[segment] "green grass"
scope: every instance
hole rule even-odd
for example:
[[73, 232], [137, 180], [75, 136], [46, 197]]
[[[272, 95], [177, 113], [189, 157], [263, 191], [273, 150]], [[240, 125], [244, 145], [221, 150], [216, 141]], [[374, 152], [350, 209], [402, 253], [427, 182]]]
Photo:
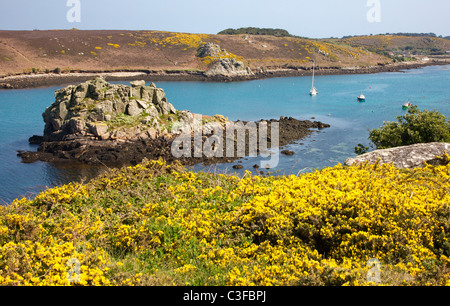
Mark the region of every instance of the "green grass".
[[[226, 285], [224, 277], [232, 267], [221, 267], [210, 264], [204, 259], [198, 257], [205, 252], [204, 244], [200, 238], [192, 236], [187, 239], [182, 226], [176, 223], [168, 224], [166, 220], [174, 215], [176, 211], [185, 210], [187, 219], [191, 210], [200, 209], [215, 209], [219, 213], [225, 213], [241, 203], [249, 197], [243, 197], [237, 200], [231, 206], [224, 205], [224, 199], [222, 194], [201, 194], [196, 192], [186, 193], [190, 198], [190, 203], [177, 202], [174, 194], [170, 192], [169, 187], [176, 187], [186, 183], [185, 179], [179, 178], [170, 173], [159, 173], [156, 177], [144, 171], [135, 171], [128, 169], [129, 173], [121, 176], [128, 179], [117, 181], [117, 185], [107, 186], [107, 182], [116, 179], [116, 171], [90, 185], [90, 205], [104, 209], [111, 208], [115, 211], [109, 222], [127, 224], [136, 227], [141, 217], [136, 217], [148, 203], [160, 203], [151, 213], [158, 217], [152, 218], [146, 228], [158, 234], [159, 240], [164, 244], [136, 253], [131, 247], [127, 249], [122, 245], [116, 248], [111, 248], [109, 253], [113, 255], [112, 261], [116, 264], [114, 268], [107, 273], [111, 279], [130, 279], [137, 273], [143, 273], [142, 283], [146, 285], [186, 285], [200, 286], [205, 284], [222, 286]], [[220, 187], [224, 190], [231, 190], [236, 188], [236, 181], [228, 176], [205, 173], [199, 173], [192, 185], [199, 189]], [[192, 265], [196, 267], [194, 271], [183, 273], [176, 270], [185, 265]], [[251, 243], [247, 238], [240, 238], [241, 243]], [[226, 246], [231, 242], [223, 240], [219, 242]], [[123, 266], [116, 266], [118, 262], [123, 263]], [[222, 275], [217, 280], [214, 275]], [[180, 174], [185, 171], [179, 168]], [[116, 241], [111, 241], [112, 246]]]

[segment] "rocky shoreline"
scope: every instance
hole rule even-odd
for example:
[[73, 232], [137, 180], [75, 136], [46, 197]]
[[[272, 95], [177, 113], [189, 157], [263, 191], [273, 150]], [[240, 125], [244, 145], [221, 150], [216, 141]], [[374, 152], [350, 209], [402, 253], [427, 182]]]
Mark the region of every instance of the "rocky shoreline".
[[[108, 81], [127, 81], [142, 80], [154, 82], [167, 81], [194, 81], [217, 82], [225, 82], [242, 81], [282, 77], [310, 76], [312, 73], [312, 67], [301, 67], [270, 67], [245, 75], [236, 75], [232, 76], [220, 75], [209, 75], [206, 71], [188, 70], [136, 70], [94, 71], [72, 71], [68, 73], [54, 73], [26, 74], [11, 76], [0, 78], [0, 90], [5, 89], [17, 89], [59, 86], [87, 81], [96, 76], [102, 76]], [[433, 60], [429, 62], [414, 62], [373, 66], [369, 67], [316, 67], [316, 74], [319, 75], [371, 74], [386, 72], [398, 72], [403, 70], [416, 69], [430, 66], [449, 65], [450, 62], [446, 60]]]
[[[202, 154], [202, 157], [182, 157], [178, 158], [173, 155], [171, 150], [172, 144], [175, 138], [166, 136], [153, 139], [120, 141], [116, 140], [101, 140], [90, 137], [83, 137], [71, 140], [53, 141], [43, 142], [44, 137], [34, 136], [30, 138], [30, 143], [39, 145], [38, 151], [19, 151], [18, 155], [24, 163], [33, 163], [39, 161], [55, 163], [78, 163], [90, 165], [105, 165], [109, 167], [113, 167], [132, 166], [140, 163], [145, 159], [152, 160], [161, 158], [169, 162], [180, 161], [183, 165], [190, 166], [198, 164], [209, 165], [220, 163], [231, 163], [242, 158], [240, 157], [225, 157], [208, 157]], [[330, 125], [316, 121], [304, 120], [300, 120], [290, 117], [282, 117], [278, 120], [272, 119], [267, 121], [270, 131], [270, 125], [275, 122], [279, 124], [279, 148], [300, 141], [314, 133], [330, 127]], [[202, 136], [202, 146], [209, 140], [209, 137]], [[247, 140], [245, 143], [245, 149], [248, 154], [249, 151], [249, 144]], [[282, 151], [282, 154], [290, 155], [291, 151]], [[192, 146], [192, 156], [194, 156], [194, 146]], [[271, 145], [269, 135], [268, 148]]]

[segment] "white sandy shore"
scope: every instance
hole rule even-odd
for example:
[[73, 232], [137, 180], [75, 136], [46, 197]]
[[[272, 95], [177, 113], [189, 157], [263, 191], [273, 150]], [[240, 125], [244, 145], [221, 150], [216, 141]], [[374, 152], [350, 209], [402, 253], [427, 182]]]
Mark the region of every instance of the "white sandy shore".
[[97, 76], [114, 77], [122, 78], [133, 77], [137, 76], [146, 75], [146, 73], [142, 72], [115, 72], [107, 73], [101, 72], [103, 73], [71, 73], [57, 74], [53, 73], [47, 74], [31, 74], [23, 75], [9, 76], [1, 78], [0, 77], [0, 81], [4, 82], [17, 80], [24, 79], [30, 79], [49, 78], [47, 77], [56, 78], [79, 77], [93, 77]]

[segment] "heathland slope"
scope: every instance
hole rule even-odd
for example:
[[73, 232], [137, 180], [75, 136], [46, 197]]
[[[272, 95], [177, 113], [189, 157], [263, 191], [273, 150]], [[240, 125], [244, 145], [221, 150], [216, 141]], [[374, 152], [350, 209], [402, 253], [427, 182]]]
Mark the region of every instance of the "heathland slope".
[[423, 55], [433, 55], [437, 56], [441, 55], [445, 55], [447, 51], [450, 51], [450, 40], [442, 38], [430, 36], [416, 36], [394, 35], [374, 35], [370, 36], [357, 36], [341, 39], [338, 41], [353, 47], [363, 47], [373, 52], [378, 53], [392, 52], [395, 54], [401, 54], [410, 56]]
[[277, 37], [272, 35], [250, 34], [225, 34], [221, 35], [180, 33], [157, 31], [140, 31], [118, 30], [86, 31], [74, 30], [18, 31], [0, 31], [0, 89], [7, 89], [57, 85], [85, 81], [101, 74], [110, 80], [183, 81], [189, 80], [206, 81], [236, 81], [281, 76], [296, 76], [311, 75], [314, 61], [316, 65], [316, 73], [321, 75], [330, 74], [371, 73], [396, 71], [421, 67], [428, 65], [448, 64], [450, 45], [450, 40], [436, 37], [388, 35], [358, 36], [339, 39], [312, 39], [290, 36]]
[[133, 70], [183, 70], [206, 71], [211, 59], [197, 57], [198, 48], [208, 42], [218, 44], [232, 56], [243, 61], [253, 70], [275, 67], [291, 66], [300, 67], [310, 67], [314, 59], [319, 66], [328, 67], [363, 66], [377, 65], [389, 61], [386, 57], [367, 51], [363, 46], [353, 47], [319, 40], [290, 37], [279, 37], [263, 35], [218, 35], [179, 33], [155, 31], [114, 31], [51, 30], [47, 31], [0, 31], [0, 75], [52, 71], [56, 69], [76, 71]]

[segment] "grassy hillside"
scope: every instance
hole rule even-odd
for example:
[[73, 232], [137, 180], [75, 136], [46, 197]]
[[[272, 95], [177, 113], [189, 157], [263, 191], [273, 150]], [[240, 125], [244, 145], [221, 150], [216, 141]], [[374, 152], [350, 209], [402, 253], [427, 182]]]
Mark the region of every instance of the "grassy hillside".
[[154, 31], [90, 31], [68, 30], [55, 30], [51, 31], [0, 31], [0, 75], [29, 72], [38, 72], [53, 71], [56, 67], [65, 70], [136, 70], [140, 69], [161, 70], [206, 70], [208, 65], [196, 56], [199, 46], [209, 41], [218, 44], [229, 52], [245, 60], [252, 68], [294, 66], [311, 66], [312, 60], [316, 60], [319, 65], [336, 67], [342, 66], [375, 65], [380, 62], [385, 62], [387, 58], [369, 52], [363, 48], [349, 46], [317, 40], [288, 37], [280, 37], [260, 35], [220, 35], [177, 33]]
[[337, 166], [297, 177], [262, 177], [246, 174], [243, 178], [207, 173], [191, 173], [176, 165], [168, 165], [161, 161], [153, 161], [134, 167], [114, 171], [87, 184], [72, 184], [47, 190], [32, 200], [22, 199], [0, 209], [0, 285], [289, 285], [373, 285], [375, 280], [366, 277], [374, 268], [366, 263], [375, 258], [381, 263], [379, 279], [384, 285], [450, 285], [450, 192], [450, 165], [413, 170], [400, 170], [390, 165]]

